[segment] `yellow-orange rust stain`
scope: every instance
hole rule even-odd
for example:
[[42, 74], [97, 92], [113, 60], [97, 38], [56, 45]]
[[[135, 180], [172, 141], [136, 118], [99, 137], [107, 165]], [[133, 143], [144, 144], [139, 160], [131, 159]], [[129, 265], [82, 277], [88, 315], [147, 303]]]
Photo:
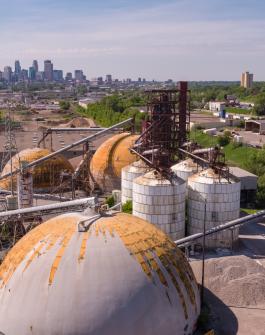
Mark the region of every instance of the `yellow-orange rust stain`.
[[87, 242], [90, 235], [90, 232], [88, 231], [83, 233], [83, 237], [80, 249], [79, 257], [78, 258], [79, 262], [84, 259], [85, 254], [87, 246]]
[[34, 251], [28, 260], [25, 267], [23, 271], [24, 272], [36, 257], [40, 255], [40, 252], [43, 247], [44, 247], [45, 243], [46, 242], [41, 242], [35, 249]]
[[[62, 219], [63, 218], [54, 218], [40, 225], [28, 233], [16, 243], [14, 247], [10, 251], [5, 258], [3, 262], [0, 267], [0, 288], [7, 284], [9, 280], [20, 264], [25, 260], [29, 253], [33, 251], [41, 242], [45, 241], [45, 245], [43, 247], [43, 253], [50, 249], [50, 245], [54, 246], [56, 242], [64, 239], [65, 235], [71, 231], [72, 235], [77, 229], [76, 223], [79, 219], [79, 215], [73, 215], [71, 216], [66, 216]], [[29, 258], [29, 264], [26, 264], [26, 269], [38, 254], [37, 254], [30, 256], [34, 258]]]
[[68, 245], [70, 240], [75, 232], [76, 232], [76, 228], [75, 226], [71, 226], [67, 231], [64, 236], [62, 243], [61, 241], [61, 246], [57, 253], [57, 254], [51, 268], [49, 279], [49, 285], [51, 285], [54, 279], [56, 271], [57, 271], [60, 263], [64, 254], [65, 250]]

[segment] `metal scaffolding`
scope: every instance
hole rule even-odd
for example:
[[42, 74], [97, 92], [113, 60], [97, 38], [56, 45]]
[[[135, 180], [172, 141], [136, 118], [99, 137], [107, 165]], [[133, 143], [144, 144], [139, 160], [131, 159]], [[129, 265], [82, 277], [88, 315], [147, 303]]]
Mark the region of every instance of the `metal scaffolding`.
[[146, 91], [148, 99], [147, 107], [148, 111], [148, 120], [144, 121], [142, 134], [133, 147], [132, 151], [142, 158], [147, 164], [159, 170], [166, 170], [178, 160], [178, 149], [187, 139], [187, 133], [189, 130], [190, 119], [189, 106], [189, 94], [187, 82], [180, 82], [178, 88], [179, 89], [152, 90]]

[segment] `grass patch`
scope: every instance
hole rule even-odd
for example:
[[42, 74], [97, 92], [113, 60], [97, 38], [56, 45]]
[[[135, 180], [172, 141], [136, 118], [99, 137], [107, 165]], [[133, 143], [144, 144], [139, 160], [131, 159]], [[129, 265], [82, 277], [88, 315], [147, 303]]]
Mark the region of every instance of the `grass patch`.
[[[226, 159], [226, 162], [230, 165], [237, 166], [242, 168], [245, 169], [248, 161], [251, 155], [259, 150], [259, 149], [254, 148], [245, 146], [244, 145], [236, 147], [233, 143], [230, 143], [225, 146], [224, 147], [224, 151]], [[202, 131], [198, 130], [193, 130], [190, 134], [190, 139], [193, 140], [199, 144], [203, 147], [212, 147], [218, 144], [218, 140], [217, 136], [211, 136], [207, 134], [204, 134]]]
[[246, 165], [251, 155], [259, 149], [252, 148], [252, 147], [243, 146], [236, 147], [231, 143], [224, 147], [224, 151], [227, 163], [230, 165], [232, 165], [240, 167], [244, 169], [246, 168]]
[[212, 147], [218, 144], [218, 141], [217, 136], [211, 136], [207, 134], [205, 134], [200, 130], [192, 130], [190, 133], [190, 139], [196, 142], [202, 146], [205, 147]]
[[227, 113], [242, 114], [246, 115], [250, 115], [253, 114], [253, 109], [247, 109], [231, 107], [227, 107], [226, 110]]
[[249, 215], [257, 213], [257, 212], [261, 210], [257, 209], [253, 209], [245, 208], [241, 208], [241, 212], [245, 213]]

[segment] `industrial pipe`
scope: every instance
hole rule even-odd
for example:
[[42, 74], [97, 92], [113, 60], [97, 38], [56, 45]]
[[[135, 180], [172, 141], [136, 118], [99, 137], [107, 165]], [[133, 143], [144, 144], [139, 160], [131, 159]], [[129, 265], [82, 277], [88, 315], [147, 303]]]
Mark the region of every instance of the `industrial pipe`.
[[74, 208], [79, 206], [86, 207], [93, 207], [95, 204], [95, 197], [91, 197], [89, 198], [79, 199], [75, 200], [58, 203], [40, 206], [31, 207], [27, 208], [20, 209], [8, 211], [0, 212], [0, 220], [14, 216], [22, 216], [26, 214], [30, 214], [44, 212], [48, 211], [50, 215], [52, 211], [60, 209], [70, 210], [70, 208]]
[[[65, 201], [70, 201], [71, 199], [72, 198], [68, 198], [60, 196], [59, 196], [52, 194], [48, 194], [42, 193], [44, 194], [38, 193], [33, 193], [33, 198], [36, 199], [49, 200], [53, 201], [57, 201], [57, 200], [62, 202]], [[12, 193], [11, 191], [0, 189], [0, 194], [7, 195], [13, 194]], [[12, 192], [15, 194], [17, 195], [19, 193], [17, 192]]]
[[[253, 214], [227, 222], [227, 223], [217, 226], [205, 232], [205, 237], [206, 236], [214, 234], [221, 231], [235, 227], [254, 220], [261, 217], [265, 216], [265, 210]], [[175, 244], [180, 247], [182, 247], [190, 245], [196, 240], [202, 238], [204, 235], [203, 233], [198, 233], [193, 235], [192, 235], [175, 241]]]
[[19, 173], [28, 169], [35, 166], [39, 165], [45, 161], [54, 157], [77, 146], [97, 138], [116, 128], [118, 128], [134, 120], [132, 119], [134, 118], [130, 118], [126, 120], [114, 125], [113, 126], [100, 131], [97, 133], [89, 136], [73, 143], [67, 146], [49, 154], [46, 156], [36, 160], [28, 164], [22, 168], [17, 169], [13, 171], [0, 176], [0, 180], [1, 180]]
[[62, 128], [58, 127], [59, 128], [49, 128], [45, 131], [48, 133], [55, 132], [70, 132], [85, 131], [89, 131], [93, 132], [96, 131], [100, 131], [108, 129], [109, 128], [93, 127], [83, 127], [85, 128], [80, 127], [76, 127], [70, 128], [71, 127], [66, 128]]

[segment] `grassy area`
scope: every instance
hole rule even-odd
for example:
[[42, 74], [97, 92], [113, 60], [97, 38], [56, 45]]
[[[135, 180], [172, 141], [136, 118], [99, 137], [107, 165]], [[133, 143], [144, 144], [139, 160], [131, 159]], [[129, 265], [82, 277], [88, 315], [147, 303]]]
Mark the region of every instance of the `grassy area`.
[[[257, 152], [258, 149], [253, 148], [245, 146], [240, 146], [236, 147], [232, 142], [224, 147], [224, 151], [227, 163], [231, 165], [237, 166], [242, 168], [246, 168], [246, 164], [250, 157], [252, 153]], [[217, 136], [212, 136], [205, 134], [200, 130], [195, 130], [190, 133], [190, 138], [195, 141], [199, 144], [204, 147], [210, 147], [214, 146], [218, 144]]]
[[244, 109], [231, 107], [227, 107], [226, 110], [227, 113], [242, 114], [247, 115], [249, 115], [253, 114], [253, 110], [251, 109]]
[[257, 209], [241, 208], [241, 212], [243, 212], [249, 215], [257, 213], [259, 210]]
[[190, 131], [190, 139], [196, 142], [202, 146], [205, 147], [212, 147], [218, 144], [217, 137], [215, 136], [211, 136], [207, 134], [205, 134], [200, 130], [195, 130], [197, 129]]
[[242, 146], [236, 147], [231, 143], [224, 147], [224, 151], [226, 156], [227, 163], [230, 165], [234, 165], [242, 168], [246, 168], [246, 163], [249, 159], [250, 155], [260, 149], [250, 148], [252, 147]]

